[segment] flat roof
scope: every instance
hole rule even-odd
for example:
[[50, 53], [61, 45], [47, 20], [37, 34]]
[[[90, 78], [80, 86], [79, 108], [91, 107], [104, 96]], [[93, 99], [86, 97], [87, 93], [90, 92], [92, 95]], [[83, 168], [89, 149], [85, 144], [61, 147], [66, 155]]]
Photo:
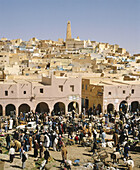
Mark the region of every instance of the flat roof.
[[90, 84], [102, 86], [117, 85], [140, 85], [140, 81], [124, 81], [120, 79], [112, 79], [114, 78], [110, 79], [106, 77], [103, 78], [99, 77], [101, 78], [97, 77], [99, 78], [95, 77], [91, 77], [93, 78], [86, 78], [84, 79], [89, 79], [90, 80]]

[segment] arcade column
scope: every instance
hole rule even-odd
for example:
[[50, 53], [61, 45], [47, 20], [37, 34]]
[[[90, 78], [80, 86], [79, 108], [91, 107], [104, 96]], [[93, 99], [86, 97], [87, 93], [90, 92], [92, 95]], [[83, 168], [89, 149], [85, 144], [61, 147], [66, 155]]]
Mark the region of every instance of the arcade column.
[[5, 107], [6, 106], [3, 106], [3, 110], [2, 113], [3, 111], [3, 116], [6, 116]]

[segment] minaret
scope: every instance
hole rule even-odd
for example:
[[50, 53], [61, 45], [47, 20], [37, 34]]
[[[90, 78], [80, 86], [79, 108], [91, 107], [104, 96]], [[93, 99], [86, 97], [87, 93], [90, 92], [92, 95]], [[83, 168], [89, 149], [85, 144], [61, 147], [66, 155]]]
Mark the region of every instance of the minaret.
[[70, 21], [68, 21], [67, 26], [67, 27], [66, 39], [71, 39], [72, 38], [71, 35], [71, 25]]

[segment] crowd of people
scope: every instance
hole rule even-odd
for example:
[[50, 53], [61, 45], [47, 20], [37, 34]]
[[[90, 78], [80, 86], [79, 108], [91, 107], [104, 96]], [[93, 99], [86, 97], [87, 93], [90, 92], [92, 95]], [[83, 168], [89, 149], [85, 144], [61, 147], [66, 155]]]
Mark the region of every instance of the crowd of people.
[[[15, 152], [20, 152], [20, 156], [22, 164], [22, 169], [26, 168], [25, 167], [25, 163], [28, 158], [28, 152], [33, 150], [33, 155], [36, 161], [39, 158], [44, 158], [45, 160], [39, 169], [43, 169], [48, 162], [50, 155], [49, 149], [51, 148], [55, 151], [61, 151], [62, 156], [62, 160], [64, 163], [67, 159], [68, 152], [66, 147], [67, 143], [66, 141], [71, 140], [76, 144], [86, 146], [88, 141], [91, 145], [91, 149], [94, 156], [100, 142], [102, 147], [106, 147], [106, 139], [108, 130], [112, 134], [113, 146], [116, 152], [123, 154], [123, 158], [127, 161], [127, 160], [132, 159], [129, 155], [129, 150], [137, 144], [137, 142], [132, 145], [129, 141], [130, 137], [133, 139], [140, 140], [140, 134], [139, 113], [137, 112], [133, 113], [129, 112], [125, 113], [123, 111], [106, 113], [101, 113], [97, 115], [92, 112], [92, 108], [88, 110], [84, 111], [79, 115], [74, 112], [64, 115], [55, 116], [47, 113], [35, 113], [31, 112], [27, 113], [20, 113], [18, 117], [12, 121], [12, 135], [9, 135], [8, 130], [8, 126], [9, 122], [13, 118], [6, 119], [4, 122], [4, 126], [6, 137], [6, 146], [9, 151], [10, 159], [11, 164], [14, 159]], [[22, 123], [26, 123], [32, 121], [36, 122], [36, 126], [35, 129], [29, 130], [26, 125], [25, 128], [16, 128]], [[1, 127], [1, 133], [2, 131], [2, 124]]]

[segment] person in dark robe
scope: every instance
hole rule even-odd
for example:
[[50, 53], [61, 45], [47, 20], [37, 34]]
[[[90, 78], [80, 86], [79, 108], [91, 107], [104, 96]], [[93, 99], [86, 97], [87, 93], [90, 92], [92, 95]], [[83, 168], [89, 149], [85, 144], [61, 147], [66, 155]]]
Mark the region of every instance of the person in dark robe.
[[46, 161], [46, 165], [48, 162], [48, 160], [50, 156], [50, 154], [47, 148], [45, 152], [44, 150], [44, 158]]
[[6, 137], [7, 148], [9, 151], [10, 145], [10, 137], [8, 133]]
[[127, 142], [124, 148], [124, 159], [125, 157], [127, 161], [128, 158], [128, 153], [130, 149], [128, 146], [128, 144]]
[[62, 134], [62, 127], [60, 121], [58, 125], [59, 133], [62, 137], [63, 132]]
[[63, 122], [63, 129], [65, 135], [66, 133], [66, 129], [67, 127], [65, 122]]
[[124, 142], [125, 138], [124, 131], [122, 131], [119, 138], [119, 143], [122, 144]]
[[38, 153], [39, 145], [37, 141], [38, 140], [35, 140], [34, 147], [34, 157], [37, 158], [38, 157]]
[[21, 162], [22, 160], [22, 169], [26, 168], [25, 167], [25, 163], [28, 157], [24, 150], [23, 149], [22, 157]]
[[93, 150], [92, 148], [93, 154], [94, 156], [95, 153], [95, 149], [97, 149], [97, 144], [96, 140], [93, 144]]
[[117, 146], [118, 142], [118, 134], [115, 132], [113, 136], [114, 144], [114, 146]]

